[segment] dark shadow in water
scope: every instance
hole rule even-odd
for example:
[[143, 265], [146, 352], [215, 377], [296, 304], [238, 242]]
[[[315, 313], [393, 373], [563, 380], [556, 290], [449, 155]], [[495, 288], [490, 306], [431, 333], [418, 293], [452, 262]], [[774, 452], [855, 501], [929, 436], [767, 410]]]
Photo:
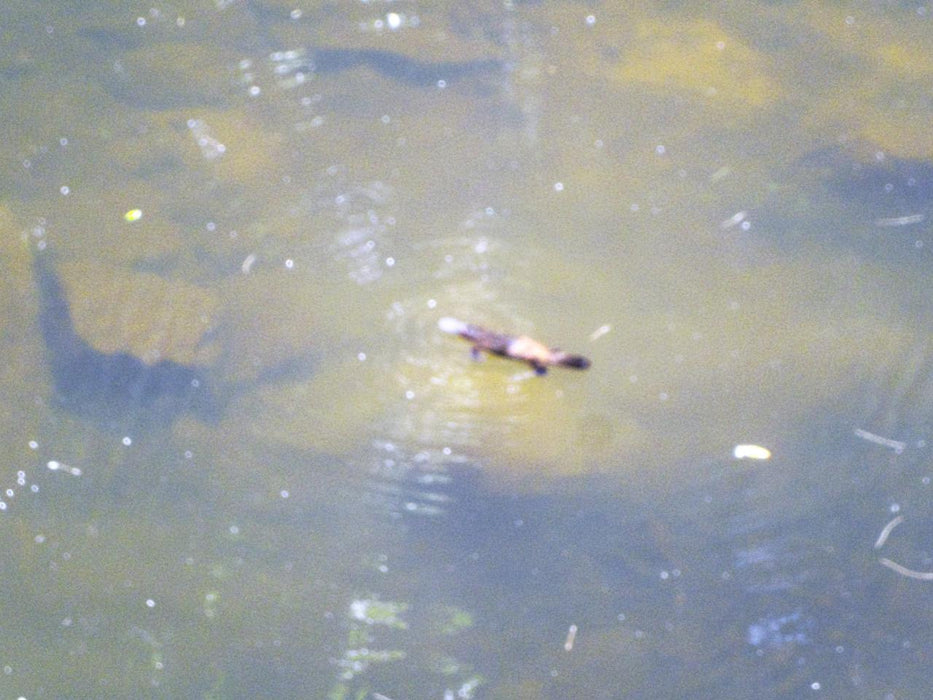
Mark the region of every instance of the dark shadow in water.
[[127, 353], [106, 353], [96, 350], [78, 335], [74, 327], [66, 294], [49, 253], [40, 253], [33, 256], [33, 268], [38, 293], [40, 330], [45, 344], [57, 399], [61, 405], [76, 414], [92, 418], [112, 428], [143, 419], [154, 424], [168, 424], [182, 412], [189, 411], [204, 420], [213, 421], [218, 419], [222, 411], [222, 402], [210, 389], [203, 370], [171, 361], [163, 361], [150, 365]]
[[830, 187], [844, 197], [853, 201], [876, 209], [881, 214], [895, 215], [904, 213], [903, 207], [909, 207], [913, 213], [933, 213], [933, 163], [925, 160], [899, 158], [888, 156], [868, 162], [852, 158], [843, 148], [834, 147], [815, 151], [804, 159], [803, 164], [826, 170], [826, 180]]
[[503, 68], [503, 62], [496, 59], [482, 59], [466, 61], [441, 61], [431, 62], [418, 60], [399, 53], [384, 50], [366, 49], [336, 49], [317, 49], [309, 51], [309, 66], [314, 73], [334, 73], [358, 67], [367, 67], [382, 76], [394, 80], [418, 87], [435, 87], [441, 81], [452, 83], [470, 77], [475, 77], [500, 72]]
[[[356, 68], [367, 68], [381, 76], [397, 82], [421, 88], [437, 87], [442, 80], [448, 85], [467, 79], [488, 77], [502, 72], [506, 67], [506, 62], [494, 58], [457, 61], [426, 61], [391, 50], [332, 47], [327, 48], [310, 46], [306, 52], [306, 60], [293, 68], [293, 72], [305, 72], [321, 74], [333, 74]], [[267, 46], [280, 49], [293, 47], [282, 47], [279, 41], [273, 38], [273, 30], [278, 25], [295, 26], [296, 18], [279, 6], [254, 1], [245, 3], [246, 10], [255, 17], [260, 33], [267, 34]], [[310, 11], [296, 21], [305, 21], [313, 27], [319, 20]]]
[[789, 200], [777, 197], [756, 213], [764, 232], [790, 252], [814, 243], [827, 244], [871, 260], [928, 268], [933, 264], [933, 236], [930, 231], [933, 218], [933, 162], [928, 160], [906, 159], [887, 156], [873, 160], [862, 157], [843, 147], [833, 146], [815, 150], [797, 161], [785, 176], [798, 194]]
[[[917, 599], [893, 601], [903, 582], [879, 565], [872, 543], [885, 519], [884, 497], [878, 483], [850, 467], [867, 449], [848, 427], [825, 421], [812, 430], [813, 450], [783, 457], [784, 461], [813, 464], [805, 479], [789, 481], [765, 470], [742, 470], [727, 460], [709, 470], [720, 475], [687, 491], [658, 494], [660, 501], [652, 506], [595, 480], [586, 493], [540, 495], [489, 493], [479, 472], [462, 469], [446, 488], [448, 508], [440, 518], [407, 518], [406, 556], [394, 563], [399, 572], [419, 571], [422, 601], [414, 600], [413, 611], [435, 596], [475, 613], [477, 620], [477, 647], [465, 655], [494, 677], [545, 680], [540, 697], [745, 697], [750, 690], [762, 697], [801, 697], [815, 680], [835, 689], [858, 687], [850, 675], [859, 667], [873, 690], [894, 679], [887, 669], [915, 670], [921, 663], [884, 640], [906, 635], [926, 654], [933, 639], [912, 609]], [[561, 645], [570, 624], [578, 625], [577, 649], [565, 655]], [[819, 453], [827, 432], [847, 436], [838, 449]], [[561, 670], [552, 680], [547, 674], [550, 668]], [[877, 477], [877, 464], [865, 469]]]
[[[126, 352], [106, 353], [93, 348], [75, 330], [66, 294], [50, 253], [37, 253], [32, 260], [38, 294], [40, 331], [45, 345], [58, 403], [74, 414], [93, 419], [107, 429], [167, 426], [183, 413], [188, 413], [205, 422], [214, 423], [221, 418], [228, 404], [238, 396], [266, 385], [306, 379], [313, 371], [314, 364], [311, 353], [298, 355], [260, 369], [253, 379], [226, 383], [217, 378], [218, 370], [182, 364], [168, 359], [150, 365]], [[147, 309], [139, 308], [137, 313], [147, 313]]]

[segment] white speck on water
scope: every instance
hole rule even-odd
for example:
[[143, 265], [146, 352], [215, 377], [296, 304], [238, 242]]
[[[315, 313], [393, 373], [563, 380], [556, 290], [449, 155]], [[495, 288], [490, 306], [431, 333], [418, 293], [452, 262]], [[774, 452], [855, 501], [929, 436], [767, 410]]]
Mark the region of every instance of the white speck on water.
[[733, 450], [733, 458], [740, 460], [744, 459], [761, 460], [766, 460], [771, 458], [771, 451], [763, 446], [752, 444], [737, 444]]

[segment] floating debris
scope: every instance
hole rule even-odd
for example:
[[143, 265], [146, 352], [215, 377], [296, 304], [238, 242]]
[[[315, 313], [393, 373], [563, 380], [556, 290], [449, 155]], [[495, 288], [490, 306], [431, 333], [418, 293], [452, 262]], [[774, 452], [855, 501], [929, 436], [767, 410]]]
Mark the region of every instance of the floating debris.
[[742, 223], [747, 217], [747, 211], [739, 211], [731, 217], [720, 223], [720, 227], [722, 230], [726, 230]]
[[927, 581], [933, 581], [933, 572], [924, 572], [910, 569], [890, 560], [886, 558], [880, 558], [879, 562], [883, 565], [904, 576], [910, 578]]
[[905, 520], [903, 516], [897, 516], [884, 527], [878, 537], [874, 545], [875, 550], [882, 547], [895, 527]]
[[573, 647], [576, 635], [578, 629], [576, 625], [574, 624], [569, 626], [564, 646], [565, 651], [571, 651]]
[[[901, 575], [910, 578], [918, 580], [933, 581], [933, 572], [927, 572], [910, 569], [889, 559], [883, 557], [879, 559], [879, 563]], [[884, 526], [875, 543], [873, 548], [878, 549], [884, 545], [894, 528], [904, 520], [904, 516], [897, 516]]]
[[734, 459], [739, 459], [768, 460], [771, 456], [771, 451], [765, 447], [754, 444], [739, 444], [734, 447], [733, 452]]
[[858, 428], [853, 431], [855, 436], [873, 443], [890, 448], [897, 454], [901, 454], [908, 445], [904, 442], [898, 441], [878, 435], [862, 429]]
[[78, 476], [82, 475], [82, 470], [79, 468], [70, 466], [55, 460], [51, 460], [47, 462], [47, 468], [52, 471], [61, 471], [74, 476]]
[[241, 270], [244, 275], [249, 274], [253, 266], [257, 259], [256, 253], [250, 253], [244, 260], [241, 265]]
[[589, 341], [594, 341], [610, 332], [612, 328], [612, 326], [608, 324], [604, 324], [594, 331], [589, 337]]
[[875, 225], [879, 227], [892, 227], [905, 226], [923, 222], [925, 219], [925, 214], [914, 214], [916, 215], [911, 215], [889, 218], [880, 218], [875, 220]]
[[713, 183], [717, 182], [731, 175], [732, 169], [728, 166], [724, 166], [713, 172], [709, 177], [709, 181]]

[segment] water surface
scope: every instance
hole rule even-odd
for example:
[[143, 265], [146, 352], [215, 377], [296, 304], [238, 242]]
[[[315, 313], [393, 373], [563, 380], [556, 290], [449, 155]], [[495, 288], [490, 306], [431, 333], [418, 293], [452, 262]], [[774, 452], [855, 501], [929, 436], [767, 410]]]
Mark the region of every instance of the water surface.
[[[930, 8], [923, 4], [740, 3], [702, 10], [665, 2], [631, 9], [562, 3], [284, 4], [270, 0], [153, 6], [137, 13], [99, 4], [11, 8], [4, 28], [0, 200], [3, 387], [0, 529], [6, 623], [0, 636], [0, 687], [9, 697], [318, 697], [322, 698], [923, 697], [928, 685], [930, 584], [879, 562], [930, 572], [930, 222], [933, 211]], [[466, 344], [437, 330], [442, 315], [531, 336], [593, 360], [587, 372], [554, 369], [543, 377], [500, 358], [475, 363]], [[734, 460], [734, 445], [767, 446], [769, 461]], [[897, 514], [904, 518], [877, 549], [876, 537]]]

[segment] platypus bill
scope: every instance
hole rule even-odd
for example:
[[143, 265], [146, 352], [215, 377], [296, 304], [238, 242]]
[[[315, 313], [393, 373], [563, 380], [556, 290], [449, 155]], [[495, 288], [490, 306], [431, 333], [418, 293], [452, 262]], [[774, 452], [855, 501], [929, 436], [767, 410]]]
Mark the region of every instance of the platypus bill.
[[444, 317], [438, 320], [438, 326], [442, 331], [457, 335], [473, 343], [472, 352], [475, 358], [483, 351], [493, 354], [529, 363], [537, 374], [546, 374], [548, 366], [560, 366], [578, 369], [587, 369], [591, 362], [583, 356], [570, 354], [556, 349], [549, 348], [543, 344], [527, 336], [512, 336], [491, 331], [475, 325], [466, 323], [450, 317]]

